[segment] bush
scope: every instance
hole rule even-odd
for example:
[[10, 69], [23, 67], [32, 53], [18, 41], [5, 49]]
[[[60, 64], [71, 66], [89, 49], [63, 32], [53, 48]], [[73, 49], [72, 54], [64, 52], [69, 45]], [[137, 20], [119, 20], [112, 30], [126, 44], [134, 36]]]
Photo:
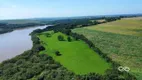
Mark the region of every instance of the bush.
[[59, 41], [64, 41], [64, 37], [61, 35], [59, 35], [58, 38]]
[[37, 52], [45, 50], [45, 49], [42, 45], [38, 44], [39, 45], [35, 45], [33, 48], [33, 51]]
[[72, 41], [71, 37], [67, 37], [68, 42], [71, 42]]
[[56, 56], [61, 56], [60, 52], [58, 51], [55, 52]]
[[51, 34], [47, 33], [46, 34], [45, 33], [46, 37], [51, 37]]

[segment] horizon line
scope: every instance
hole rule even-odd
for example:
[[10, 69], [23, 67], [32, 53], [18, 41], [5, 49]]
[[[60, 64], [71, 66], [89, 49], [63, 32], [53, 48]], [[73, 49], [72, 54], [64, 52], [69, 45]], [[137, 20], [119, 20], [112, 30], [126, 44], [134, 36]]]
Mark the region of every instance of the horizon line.
[[19, 20], [32, 19], [38, 19], [42, 18], [46, 19], [50, 19], [63, 18], [71, 18], [84, 17], [102, 17], [115, 16], [142, 16], [142, 13], [137, 13], [131, 14], [125, 13], [127, 14], [123, 13], [125, 14], [108, 14], [104, 15], [106, 14], [100, 15], [88, 15], [84, 16], [86, 15], [82, 16], [67, 16], [59, 17], [60, 16], [53, 17], [38, 17], [24, 18], [17, 18], [9, 19], [11, 18], [7, 19], [0, 19], [0, 21], [7, 20]]

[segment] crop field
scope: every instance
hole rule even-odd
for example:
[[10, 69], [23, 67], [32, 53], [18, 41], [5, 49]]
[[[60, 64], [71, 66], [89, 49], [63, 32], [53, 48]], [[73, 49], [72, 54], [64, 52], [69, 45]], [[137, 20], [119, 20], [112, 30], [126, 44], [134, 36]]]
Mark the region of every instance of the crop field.
[[[59, 62], [65, 67], [69, 70], [72, 71], [77, 74], [87, 74], [91, 72], [99, 73], [100, 74], [104, 74], [107, 69], [111, 68], [111, 64], [109, 63], [108, 63], [96, 53], [88, 47], [88, 45], [84, 42], [80, 40], [77, 40], [79, 41], [74, 40], [71, 36], [72, 40], [71, 42], [67, 41], [67, 36], [65, 34], [61, 33], [55, 33], [51, 31], [50, 33], [49, 31], [44, 33], [43, 33], [39, 35], [39, 37], [42, 43], [46, 49], [46, 50], [43, 51], [39, 54], [47, 54], [51, 56], [55, 59], [55, 61]], [[59, 35], [62, 35], [64, 37], [64, 41], [59, 41], [58, 38]], [[55, 55], [56, 50], [57, 51], [59, 51], [61, 55], [59, 56]], [[46, 36], [47, 32], [48, 33], [52, 36], [48, 37]]]
[[142, 36], [142, 18], [140, 17], [138, 18], [124, 18], [124, 19], [113, 22], [109, 22], [109, 23], [102, 24], [95, 26], [85, 27], [88, 29], [95, 30], [99, 31], [108, 32], [119, 34], [130, 35], [138, 36]]
[[112, 60], [117, 62], [121, 64], [122, 66], [126, 66], [130, 68], [131, 69], [130, 72], [131, 73], [137, 76], [138, 80], [141, 80], [142, 78], [142, 37], [141, 32], [142, 28], [141, 23], [142, 21], [140, 21], [141, 19], [142, 18], [138, 19], [134, 18], [136, 19], [124, 19], [114, 22], [107, 23], [95, 26], [88, 27], [82, 28], [78, 28], [71, 30], [76, 33], [83, 34], [85, 36], [95, 44], [102, 52], [107, 54]]

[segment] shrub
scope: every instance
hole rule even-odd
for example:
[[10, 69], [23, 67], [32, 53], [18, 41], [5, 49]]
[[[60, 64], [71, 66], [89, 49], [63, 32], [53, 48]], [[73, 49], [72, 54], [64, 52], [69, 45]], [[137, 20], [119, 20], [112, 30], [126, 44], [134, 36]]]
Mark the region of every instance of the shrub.
[[58, 38], [59, 41], [64, 41], [64, 37], [61, 35], [59, 35]]
[[67, 37], [68, 42], [71, 42], [72, 41], [71, 37]]
[[55, 52], [56, 56], [61, 56], [60, 52], [58, 51]]
[[46, 37], [51, 37], [51, 34], [47, 33], [46, 34], [45, 33]]

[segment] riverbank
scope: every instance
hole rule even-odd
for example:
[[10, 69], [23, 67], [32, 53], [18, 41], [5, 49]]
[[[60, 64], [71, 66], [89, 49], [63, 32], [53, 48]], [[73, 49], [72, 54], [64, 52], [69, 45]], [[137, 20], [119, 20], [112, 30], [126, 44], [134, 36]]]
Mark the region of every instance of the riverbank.
[[12, 32], [14, 30], [5, 30], [1, 29], [0, 32], [0, 34], [9, 33], [7, 32]]
[[15, 28], [9, 28], [11, 29], [7, 28], [4, 28], [0, 26], [0, 34], [3, 34], [11, 32], [15, 30], [28, 28], [40, 26], [46, 26], [44, 25], [32, 25], [34, 26], [29, 26], [21, 27], [17, 28], [19, 27]]
[[34, 30], [38, 29], [42, 29], [48, 26], [48, 25], [44, 26], [32, 27], [21, 29], [17, 29], [11, 32], [3, 34], [0, 34], [0, 62], [4, 61], [4, 60], [12, 58], [22, 53], [27, 50], [30, 50], [31, 49], [33, 45], [31, 40], [31, 36], [29, 34]]

